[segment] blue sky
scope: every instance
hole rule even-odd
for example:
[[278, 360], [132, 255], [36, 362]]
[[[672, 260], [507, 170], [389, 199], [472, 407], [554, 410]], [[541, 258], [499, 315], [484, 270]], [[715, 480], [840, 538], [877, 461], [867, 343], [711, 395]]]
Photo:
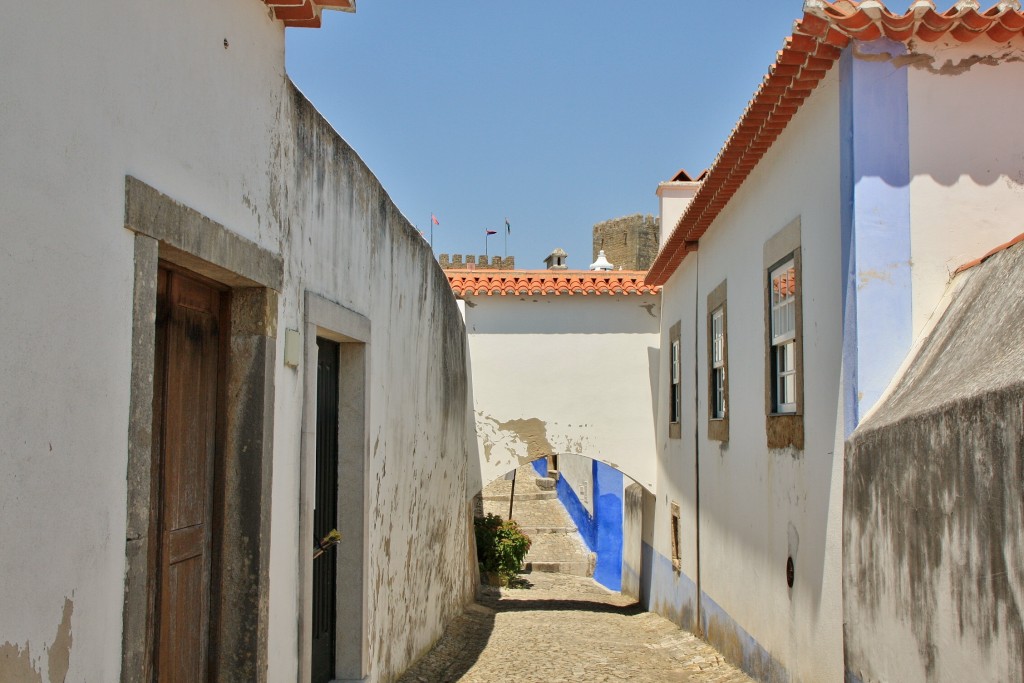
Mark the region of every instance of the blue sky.
[[[434, 212], [442, 224], [434, 229], [434, 252], [482, 254], [486, 228], [500, 231], [489, 240], [491, 255], [504, 253], [504, 218], [512, 223], [507, 249], [519, 268], [542, 268], [544, 257], [557, 246], [566, 249], [572, 269], [590, 265], [592, 224], [631, 213], [657, 213], [656, 186], [682, 168], [696, 175], [713, 160], [802, 11], [802, 0], [740, 0], [699, 2], [695, 0], [542, 0], [499, 3], [488, 0], [358, 0], [358, 13], [325, 12], [323, 29], [288, 29], [286, 60], [291, 79], [363, 158], [410, 221], [429, 234], [429, 216]], [[887, 4], [894, 11], [904, 12], [912, 0], [893, 0]]]

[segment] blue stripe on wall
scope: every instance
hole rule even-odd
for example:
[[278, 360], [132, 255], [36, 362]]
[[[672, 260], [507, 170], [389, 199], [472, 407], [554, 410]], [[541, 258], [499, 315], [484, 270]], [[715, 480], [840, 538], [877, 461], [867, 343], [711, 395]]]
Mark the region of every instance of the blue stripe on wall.
[[589, 550], [594, 551], [596, 546], [596, 532], [594, 519], [585, 508], [575, 492], [569, 484], [564, 476], [560, 476], [556, 485], [556, 490], [558, 498], [565, 508], [587, 546]]
[[[644, 577], [641, 585], [642, 603], [648, 610], [670, 619], [679, 626], [688, 630], [693, 630], [696, 589], [694, 582], [687, 576], [674, 570], [671, 560], [656, 552], [645, 542], [642, 546]], [[706, 593], [702, 592], [701, 603], [703, 608], [702, 627], [710, 643], [722, 649], [723, 644], [740, 645], [742, 661], [733, 663], [758, 680], [782, 683], [790, 680], [790, 674], [780, 661], [775, 658]]]
[[842, 270], [844, 281], [842, 289], [843, 335], [843, 378], [844, 431], [847, 438], [858, 423], [857, 396], [857, 373], [856, 262], [854, 256], [854, 213], [853, 114], [853, 90], [849, 86], [853, 78], [853, 58], [850, 49], [842, 53], [839, 64], [840, 82], [840, 201]]
[[674, 568], [670, 559], [654, 551], [648, 543], [642, 542], [642, 563], [641, 604], [648, 610], [664, 617], [681, 627], [691, 631], [695, 628], [696, 598], [696, 583], [684, 573], [677, 573]]
[[548, 473], [548, 464], [546, 458], [539, 458], [541, 459], [535, 460], [531, 463], [535, 472], [541, 477], [547, 477]]
[[594, 496], [595, 503], [597, 559], [595, 570], [594, 579], [609, 589], [617, 591], [621, 591], [623, 538], [623, 477], [622, 473], [603, 463], [594, 461], [593, 466]]
[[595, 515], [591, 516], [565, 478], [560, 476], [556, 486], [558, 497], [569, 514], [589, 550], [597, 554], [594, 579], [611, 590], [621, 591], [622, 565], [623, 474], [613, 468], [597, 461], [592, 461], [592, 475]]
[[[911, 265], [909, 126], [907, 69], [893, 67], [890, 60], [866, 60], [853, 57], [853, 47], [845, 49], [840, 62], [841, 208], [843, 251], [844, 380], [845, 428], [847, 436], [879, 398], [910, 349], [913, 331]], [[885, 39], [857, 45], [858, 53], [900, 55], [906, 52], [905, 46]]]

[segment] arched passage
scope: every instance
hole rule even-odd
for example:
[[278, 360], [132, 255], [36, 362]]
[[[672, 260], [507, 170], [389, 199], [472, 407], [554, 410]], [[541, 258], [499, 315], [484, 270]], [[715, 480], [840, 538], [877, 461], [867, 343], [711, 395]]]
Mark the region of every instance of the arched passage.
[[[603, 564], [606, 585], [619, 586], [609, 578], [628, 543], [624, 508], [626, 479], [654, 494], [657, 470], [656, 411], [659, 390], [660, 302], [657, 290], [643, 285], [643, 273], [619, 271], [608, 273], [553, 271], [448, 271], [465, 320], [469, 347], [469, 365], [478, 453], [466, 487], [469, 497], [509, 471], [540, 459], [557, 458], [562, 471], [568, 458], [588, 461], [558, 483], [558, 494], [582, 533], [600, 549], [609, 547], [609, 534], [617, 538]], [[615, 511], [605, 515], [618, 521], [601, 526], [602, 500], [605, 495]], [[644, 496], [635, 489], [636, 517], [639, 521]], [[634, 569], [639, 574], [639, 549]], [[637, 548], [641, 529], [636, 523]], [[567, 484], [575, 478], [575, 488]]]
[[[550, 557], [542, 558], [543, 571], [565, 571], [578, 574], [579, 563], [571, 561], [590, 557], [587, 574], [606, 587], [639, 599], [642, 556], [642, 520], [643, 488], [619, 470], [599, 460], [575, 454], [554, 454], [534, 459], [505, 473], [484, 487], [485, 498], [479, 500], [478, 515], [485, 511], [517, 520], [534, 541], [546, 545], [558, 528], [536, 528], [539, 508], [555, 506], [572, 528], [572, 536], [585, 547], [586, 556], [559, 558], [572, 564], [572, 569], [559, 568], [560, 562]], [[531, 564], [535, 572], [538, 563], [534, 560]], [[562, 544], [572, 547], [572, 542]]]
[[477, 491], [486, 484], [516, 468], [539, 460], [564, 456], [584, 457], [602, 463], [626, 476], [653, 495], [655, 477], [653, 444], [645, 444], [648, 439], [638, 438], [636, 449], [625, 449], [618, 443], [611, 449], [594, 448], [593, 444], [598, 441], [602, 429], [586, 424], [568, 424], [550, 423], [538, 418], [521, 418], [502, 421], [478, 411], [476, 421], [480, 460], [480, 481], [471, 483], [470, 490]]

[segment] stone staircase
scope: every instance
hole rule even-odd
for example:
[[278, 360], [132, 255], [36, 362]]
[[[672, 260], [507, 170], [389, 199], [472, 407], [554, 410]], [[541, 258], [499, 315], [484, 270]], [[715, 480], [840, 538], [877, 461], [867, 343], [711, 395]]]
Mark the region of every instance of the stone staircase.
[[[515, 494], [512, 506], [512, 519], [518, 523], [532, 543], [524, 564], [524, 572], [551, 572], [591, 577], [597, 557], [588, 550], [571, 519], [559, 500], [555, 489], [557, 473], [552, 473], [554, 477], [540, 478], [531, 465], [525, 465], [516, 471]], [[509, 499], [512, 481], [500, 479], [486, 486], [483, 492], [483, 508], [485, 513], [496, 514], [507, 520], [509, 514]]]

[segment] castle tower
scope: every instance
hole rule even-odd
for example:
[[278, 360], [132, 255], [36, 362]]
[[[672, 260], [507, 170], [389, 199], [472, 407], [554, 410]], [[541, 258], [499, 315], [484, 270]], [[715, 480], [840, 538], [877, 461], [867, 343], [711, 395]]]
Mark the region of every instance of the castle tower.
[[607, 261], [615, 264], [615, 269], [632, 270], [647, 270], [657, 255], [659, 244], [659, 220], [651, 215], [636, 214], [602, 222], [593, 226], [593, 261], [598, 262], [599, 252], [603, 251]]

